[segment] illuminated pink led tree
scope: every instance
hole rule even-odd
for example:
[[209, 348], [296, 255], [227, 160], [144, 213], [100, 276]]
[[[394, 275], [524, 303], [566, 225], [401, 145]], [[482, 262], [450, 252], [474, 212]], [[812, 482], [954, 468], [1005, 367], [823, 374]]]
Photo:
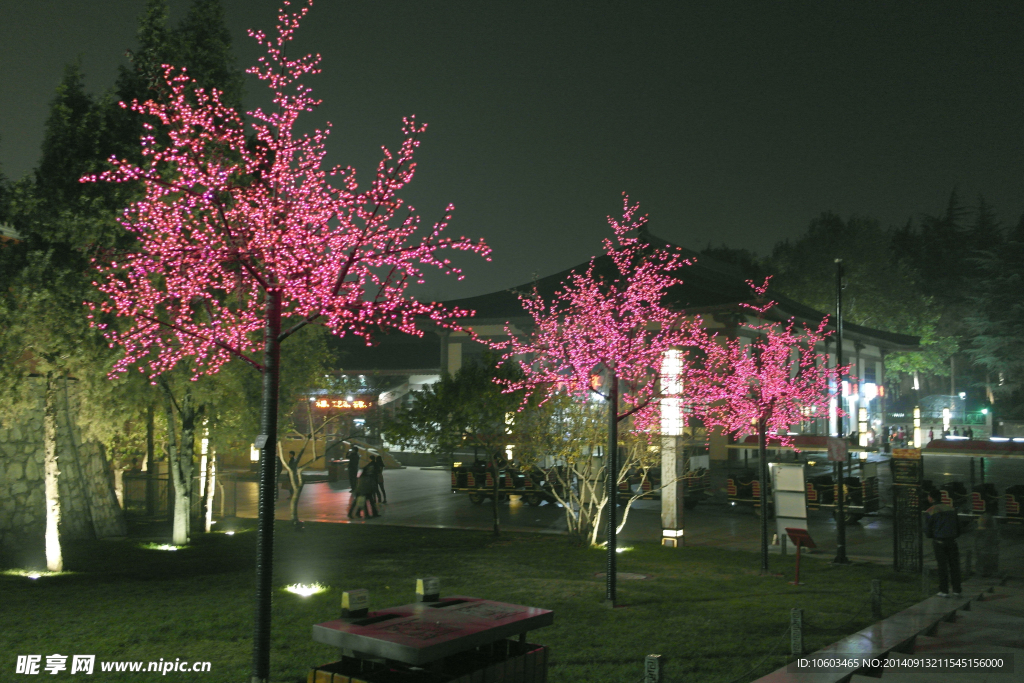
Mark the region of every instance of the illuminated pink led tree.
[[619, 421], [631, 416], [638, 429], [653, 428], [657, 421], [658, 378], [665, 352], [671, 348], [689, 348], [705, 342], [698, 323], [662, 305], [668, 288], [681, 282], [675, 273], [690, 263], [676, 250], [657, 248], [627, 233], [641, 230], [648, 217], [636, 215], [638, 207], [624, 197], [622, 220], [607, 218], [615, 236], [602, 241], [608, 260], [592, 260], [584, 273], [573, 273], [549, 305], [536, 294], [519, 298], [535, 322], [534, 333], [527, 339], [512, 337], [506, 348], [506, 359], [519, 361], [526, 379], [506, 385], [509, 390], [525, 390], [528, 396], [541, 391], [548, 396], [560, 391], [585, 401], [596, 391], [591, 383], [595, 373], [605, 374], [610, 381], [605, 396], [609, 404], [608, 441], [604, 472], [608, 491], [607, 602], [615, 603], [616, 524], [615, 502], [620, 473], [616, 464]]
[[[355, 334], [369, 341], [374, 332], [385, 327], [417, 335], [417, 317], [447, 328], [471, 313], [413, 300], [406, 290], [409, 282], [422, 282], [424, 266], [460, 275], [441, 250], [471, 251], [486, 257], [490, 251], [482, 242], [441, 237], [453, 209], [423, 234], [418, 215], [396, 195], [414, 177], [413, 153], [426, 126], [404, 119], [404, 140], [396, 154], [386, 150], [369, 187], [359, 188], [353, 168], [323, 168], [329, 128], [303, 135], [295, 132], [297, 117], [320, 104], [298, 79], [318, 72], [319, 56], [285, 57], [285, 50], [312, 2], [293, 12], [286, 1], [279, 13], [276, 37], [249, 31], [267, 52], [249, 72], [265, 83], [272, 93], [275, 111], [252, 110], [248, 127], [235, 111], [221, 103], [219, 93], [196, 88], [185, 72], [166, 65], [166, 91], [161, 99], [129, 105], [154, 120], [142, 140], [143, 165], [113, 159], [113, 170], [85, 181], [139, 182], [145, 195], [125, 211], [123, 223], [137, 238], [137, 250], [95, 262], [100, 275], [96, 286], [109, 298], [94, 311], [95, 323], [126, 353], [113, 370], [117, 374], [136, 366], [152, 378], [183, 364], [195, 375], [215, 373], [229, 358], [238, 357], [263, 373], [262, 432], [256, 443], [262, 449], [253, 680], [267, 680], [269, 672], [275, 453], [280, 343], [306, 324], [320, 323], [338, 335]], [[133, 321], [123, 329], [100, 322], [112, 315]]]
[[702, 364], [687, 370], [687, 398], [691, 400], [695, 415], [701, 418], [708, 429], [719, 427], [725, 432], [740, 437], [754, 434], [758, 435], [760, 460], [761, 552], [762, 572], [768, 572], [767, 469], [766, 447], [769, 434], [783, 445], [793, 444], [788, 435], [790, 427], [812, 418], [826, 415], [838, 375], [837, 368], [829, 368], [827, 355], [815, 350], [827, 335], [825, 318], [816, 328], [797, 326], [793, 320], [779, 322], [766, 319], [776, 303], [766, 299], [769, 277], [760, 287], [748, 280], [756, 296], [756, 303], [740, 305], [756, 313], [758, 322], [746, 327], [757, 335], [747, 344], [740, 339], [720, 339], [714, 336], [704, 348], [705, 358]]

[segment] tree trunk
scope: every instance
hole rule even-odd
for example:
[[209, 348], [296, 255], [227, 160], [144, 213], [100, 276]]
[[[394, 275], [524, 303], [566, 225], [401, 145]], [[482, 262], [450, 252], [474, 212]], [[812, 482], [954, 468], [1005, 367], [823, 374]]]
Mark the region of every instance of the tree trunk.
[[758, 435], [760, 494], [759, 500], [761, 516], [760, 515], [761, 527], [760, 539], [761, 571], [762, 575], [767, 575], [769, 571], [768, 500], [767, 496], [768, 480], [767, 451], [766, 445], [767, 433], [767, 420], [763, 418], [758, 420]]
[[57, 444], [57, 390], [52, 373], [47, 373], [44, 394], [44, 484], [46, 518], [45, 523], [45, 553], [48, 571], [63, 572], [63, 562], [59, 531], [62, 513], [59, 483], [61, 474]]
[[211, 449], [207, 455], [207, 459], [205, 483], [206, 490], [205, 491], [204, 530], [207, 534], [212, 531], [213, 504], [214, 500], [216, 481], [216, 454], [215, 450]]
[[[165, 416], [167, 424], [167, 455], [170, 483], [173, 488], [172, 529], [172, 544], [177, 545], [185, 545], [188, 541], [189, 521], [186, 483], [182, 478], [182, 468], [180, 464], [184, 457], [180, 451], [185, 449], [184, 418], [184, 401], [178, 412], [182, 413], [183, 431], [180, 449], [178, 444], [173, 395], [167, 382], [161, 377], [158, 381], [163, 397]], [[189, 474], [191, 474], [191, 465], [189, 461]], [[189, 393], [188, 398], [191, 403], [191, 397]]]
[[158, 496], [156, 467], [155, 460], [155, 405], [151, 402], [147, 409], [146, 436], [146, 467], [147, 471], [146, 482], [146, 514], [150, 517], [155, 515]]
[[182, 545], [188, 542], [191, 530], [191, 501], [194, 465], [195, 423], [196, 411], [191, 389], [187, 385], [180, 406], [181, 430], [181, 438], [178, 451], [178, 457], [175, 469], [177, 476], [175, 483], [174, 532], [173, 544]]
[[304, 486], [301, 468], [297, 472], [293, 472], [289, 467], [288, 471], [289, 477], [292, 487], [291, 500], [289, 501], [290, 507], [290, 517], [293, 524], [296, 528], [300, 528], [302, 523], [298, 515], [298, 507], [299, 497]]
[[273, 582], [273, 557], [276, 479], [277, 423], [280, 365], [281, 291], [272, 289], [267, 292], [267, 321], [265, 337], [261, 418], [261, 433], [258, 438], [261, 451], [259, 493], [259, 505], [256, 552], [256, 607], [255, 611], [251, 683], [262, 683], [270, 679], [271, 617]]

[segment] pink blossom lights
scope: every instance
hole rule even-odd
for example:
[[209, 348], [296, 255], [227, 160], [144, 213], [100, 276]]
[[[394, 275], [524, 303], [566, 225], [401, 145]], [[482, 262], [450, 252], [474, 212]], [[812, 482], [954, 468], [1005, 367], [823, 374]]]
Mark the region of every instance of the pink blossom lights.
[[[251, 110], [249, 123], [220, 101], [220, 92], [198, 88], [184, 70], [165, 65], [166, 86], [157, 99], [125, 105], [150, 118], [142, 141], [142, 165], [114, 158], [112, 170], [82, 181], [136, 182], [144, 195], [125, 210], [121, 224], [136, 237], [135, 250], [95, 260], [98, 289], [108, 297], [92, 310], [93, 321], [124, 354], [112, 370], [116, 376], [135, 366], [152, 378], [185, 363], [194, 376], [214, 373], [233, 356], [264, 372], [263, 426], [257, 443], [262, 449], [257, 569], [257, 609], [252, 680], [268, 679], [273, 539], [273, 460], [275, 456], [279, 343], [306, 324], [320, 323], [337, 335], [355, 334], [370, 342], [373, 333], [383, 327], [417, 335], [417, 317], [448, 328], [472, 313], [414, 300], [406, 291], [410, 282], [422, 283], [425, 267], [461, 277], [459, 270], [443, 255], [444, 250], [469, 251], [487, 258], [490, 251], [482, 241], [443, 237], [454, 207], [448, 206], [441, 220], [423, 232], [419, 215], [397, 195], [412, 180], [415, 170], [414, 153], [426, 126], [409, 117], [402, 122], [403, 142], [395, 153], [386, 149], [369, 185], [361, 188], [351, 167], [324, 168], [329, 127], [302, 134], [295, 132], [297, 118], [320, 104], [299, 79], [319, 72], [320, 56], [286, 57], [286, 48], [313, 3], [308, 0], [296, 11], [284, 0], [275, 36], [249, 31], [266, 52], [248, 72], [264, 82], [273, 95], [274, 111]], [[110, 324], [114, 316], [131, 322], [125, 326]]]

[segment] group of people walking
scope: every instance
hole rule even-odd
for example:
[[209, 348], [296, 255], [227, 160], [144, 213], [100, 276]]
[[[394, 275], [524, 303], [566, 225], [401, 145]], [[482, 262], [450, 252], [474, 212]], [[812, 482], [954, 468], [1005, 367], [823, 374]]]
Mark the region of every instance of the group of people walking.
[[367, 452], [361, 456], [357, 448], [353, 446], [349, 454], [349, 460], [348, 471], [352, 494], [347, 516], [351, 519], [358, 517], [367, 518], [380, 516], [379, 504], [387, 502], [387, 496], [384, 484], [383, 472], [385, 468], [384, 459], [379, 455], [374, 456]]

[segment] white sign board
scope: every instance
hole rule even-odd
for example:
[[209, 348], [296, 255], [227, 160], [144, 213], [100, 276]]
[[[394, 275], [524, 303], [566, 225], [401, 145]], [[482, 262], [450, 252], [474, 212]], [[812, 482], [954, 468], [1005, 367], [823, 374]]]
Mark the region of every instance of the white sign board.
[[780, 539], [786, 536], [786, 527], [807, 529], [806, 494], [805, 472], [803, 463], [769, 463], [773, 491], [777, 529], [777, 533]]
[[827, 460], [831, 461], [840, 462], [845, 462], [847, 458], [848, 448], [847, 442], [843, 439], [829, 436], [827, 440], [828, 452]]

